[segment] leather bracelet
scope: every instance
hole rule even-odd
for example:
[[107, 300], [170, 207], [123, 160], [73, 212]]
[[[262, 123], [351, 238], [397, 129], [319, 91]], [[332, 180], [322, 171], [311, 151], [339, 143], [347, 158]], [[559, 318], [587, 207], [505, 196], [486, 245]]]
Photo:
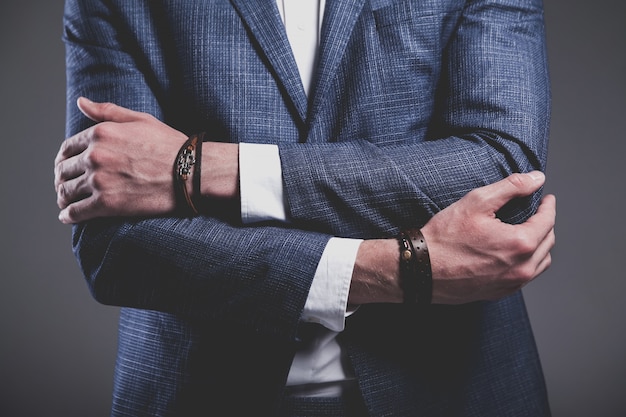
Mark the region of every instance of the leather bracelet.
[[432, 272], [429, 253], [426, 241], [420, 229], [413, 229], [408, 231], [408, 232], [414, 252], [416, 256], [417, 289], [417, 303], [420, 305], [429, 305], [432, 301]]
[[429, 305], [432, 301], [432, 273], [427, 243], [420, 229], [412, 229], [407, 231], [401, 232], [398, 238], [401, 246], [400, 266], [401, 282], [404, 294], [404, 303], [416, 303], [420, 305]]
[[417, 280], [415, 279], [416, 265], [416, 256], [411, 241], [406, 232], [401, 232], [398, 236], [398, 241], [400, 249], [400, 283], [403, 293], [403, 302], [407, 304], [414, 304], [417, 298]]
[[176, 195], [177, 206], [183, 205], [185, 214], [192, 216], [199, 213], [190, 197], [187, 187], [186, 182], [196, 163], [196, 148], [198, 140], [198, 135], [191, 135], [188, 139], [181, 147], [177, 155], [174, 166], [174, 180]]
[[204, 132], [194, 135], [198, 137], [195, 152], [195, 162], [193, 166], [194, 168], [193, 185], [192, 187], [193, 191], [191, 199], [193, 205], [196, 210], [196, 214], [202, 209], [201, 178], [202, 147], [204, 140], [205, 136]]

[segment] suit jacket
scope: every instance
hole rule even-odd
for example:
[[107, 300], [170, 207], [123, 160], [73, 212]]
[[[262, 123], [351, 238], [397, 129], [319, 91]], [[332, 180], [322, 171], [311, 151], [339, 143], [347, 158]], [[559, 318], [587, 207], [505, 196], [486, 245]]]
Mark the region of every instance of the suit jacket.
[[[73, 247], [94, 298], [103, 303], [122, 306], [112, 415], [119, 416], [243, 415], [252, 406], [255, 416], [276, 414], [292, 358], [301, 340], [299, 319], [318, 260], [330, 236], [367, 238], [392, 236], [402, 228], [418, 226], [475, 187], [491, 183], [515, 172], [545, 168], [549, 107], [541, 0], [329, 0], [326, 5], [315, 83], [307, 100], [274, 0], [188, 0], [182, 1], [70, 0], [66, 1], [64, 35], [67, 48], [68, 135], [83, 129], [91, 123], [73, 105], [79, 95], [150, 113], [183, 132], [207, 131], [210, 141], [278, 143], [290, 224], [241, 225], [236, 208], [216, 205], [208, 214], [192, 218], [113, 218], [93, 220], [74, 228]], [[549, 414], [541, 369], [521, 294], [498, 301], [424, 308], [400, 305], [365, 305], [349, 318], [341, 338], [371, 416], [539, 416]], [[510, 203], [500, 214], [505, 221], [521, 222], [534, 212], [539, 196]]]

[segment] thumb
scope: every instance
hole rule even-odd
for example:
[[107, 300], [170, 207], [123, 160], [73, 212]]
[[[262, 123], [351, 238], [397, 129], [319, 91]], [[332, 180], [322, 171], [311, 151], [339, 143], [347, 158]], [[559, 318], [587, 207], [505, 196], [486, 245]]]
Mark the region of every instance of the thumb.
[[77, 101], [77, 105], [80, 111], [87, 117], [96, 122], [101, 122], [110, 121], [120, 123], [128, 122], [136, 120], [139, 117], [140, 113], [131, 110], [112, 103], [98, 103], [90, 100], [84, 97], [79, 97]]
[[511, 200], [518, 197], [528, 196], [539, 189], [545, 183], [545, 175], [539, 171], [534, 171], [527, 173], [518, 173], [512, 174], [502, 180], [492, 184], [476, 189], [475, 192], [480, 195], [485, 203], [485, 208], [494, 213]]

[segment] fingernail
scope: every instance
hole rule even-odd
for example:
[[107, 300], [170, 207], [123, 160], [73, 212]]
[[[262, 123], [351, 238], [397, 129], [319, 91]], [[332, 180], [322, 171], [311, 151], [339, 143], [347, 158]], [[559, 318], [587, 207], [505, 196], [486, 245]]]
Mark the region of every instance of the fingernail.
[[535, 181], [539, 181], [544, 179], [545, 175], [540, 171], [532, 171], [527, 174]]

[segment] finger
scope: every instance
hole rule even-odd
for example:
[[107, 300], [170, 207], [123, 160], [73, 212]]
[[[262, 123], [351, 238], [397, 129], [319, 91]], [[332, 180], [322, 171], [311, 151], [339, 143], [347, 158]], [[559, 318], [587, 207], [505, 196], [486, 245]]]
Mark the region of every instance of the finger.
[[531, 276], [529, 276], [527, 280], [528, 282], [533, 280], [550, 267], [551, 263], [551, 251], [555, 244], [555, 236], [554, 229], [551, 229], [541, 242], [539, 244], [533, 254], [527, 262], [527, 265], [533, 269], [529, 271]]
[[536, 266], [530, 279], [525, 279], [514, 288], [514, 291], [522, 290], [523, 288], [536, 279], [550, 267], [552, 262], [552, 258], [550, 253], [548, 252], [544, 257], [539, 260]]
[[60, 211], [58, 218], [61, 223], [68, 224], [75, 224], [101, 216], [99, 212], [99, 206], [95, 198], [89, 197], [73, 203]]
[[492, 184], [475, 189], [473, 193], [482, 199], [482, 208], [494, 213], [496, 212], [509, 201], [517, 197], [527, 196], [538, 190], [545, 183], [545, 175], [539, 171], [533, 171], [529, 173], [516, 173], [511, 175], [504, 179]]
[[57, 196], [57, 204], [59, 208], [63, 209], [76, 202], [91, 196], [92, 190], [87, 181], [86, 177], [85, 175], [66, 181], [60, 182], [56, 188]]
[[54, 164], [57, 165], [61, 162], [65, 160], [81, 153], [87, 148], [90, 142], [89, 129], [82, 131], [71, 137], [64, 140], [61, 144], [58, 152], [55, 158]]
[[84, 160], [78, 156], [76, 156], [63, 160], [56, 164], [54, 170], [55, 174], [54, 185], [56, 190], [60, 184], [64, 182], [78, 177], [86, 172], [85, 167]]
[[537, 268], [537, 270], [535, 278], [536, 278], [547, 270], [551, 266], [552, 262], [552, 258], [551, 253], [548, 253], [542, 260], [539, 264]]
[[534, 230], [536, 232], [544, 231], [544, 236], [552, 229], [554, 228], [556, 220], [556, 197], [550, 194], [543, 197], [541, 202], [535, 214], [530, 217], [526, 222], [516, 226], [521, 228]]
[[543, 258], [538, 259], [536, 266], [533, 273], [533, 277], [522, 284], [520, 288], [535, 280], [551, 266], [552, 262], [552, 257], [550, 252], [547, 252]]
[[112, 103], [96, 103], [84, 97], [80, 97], [77, 101], [77, 106], [84, 115], [96, 122], [110, 121], [120, 123], [130, 122], [137, 120], [146, 114], [138, 112], [117, 105]]
[[556, 239], [554, 229], [550, 229], [550, 230], [545, 236], [539, 244], [531, 260], [537, 264], [544, 258], [549, 255], [555, 244]]
[[547, 195], [543, 199], [536, 213], [523, 223], [514, 225], [505, 225], [512, 230], [507, 234], [511, 237], [511, 242], [516, 245], [515, 249], [522, 257], [527, 257], [529, 262], [536, 262], [547, 254], [554, 244], [555, 208], [555, 199], [553, 195]]

